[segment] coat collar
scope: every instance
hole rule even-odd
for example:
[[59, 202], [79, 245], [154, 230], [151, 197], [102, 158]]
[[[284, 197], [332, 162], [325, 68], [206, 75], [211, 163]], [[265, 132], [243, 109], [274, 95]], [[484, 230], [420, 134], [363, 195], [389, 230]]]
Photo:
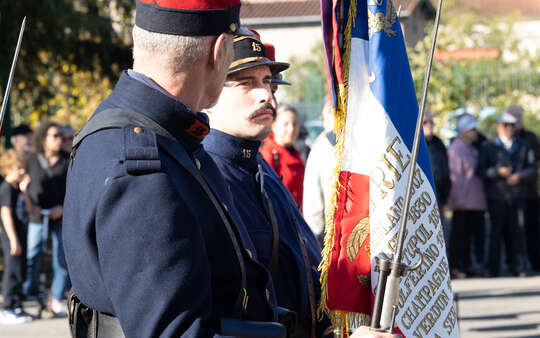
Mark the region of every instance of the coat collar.
[[255, 171], [258, 169], [257, 164], [257, 160], [258, 152], [261, 142], [257, 141], [248, 140], [237, 137], [231, 135], [215, 129], [211, 129], [209, 135], [204, 139], [203, 144], [206, 151], [223, 157], [251, 171]]
[[208, 118], [206, 114], [192, 112], [187, 106], [160, 87], [153, 81], [144, 75], [130, 70], [122, 72], [120, 78], [111, 94], [100, 106], [97, 110], [97, 112], [110, 108], [122, 108], [131, 110], [142, 114], [152, 119], [169, 131], [172, 135], [181, 140], [188, 145], [197, 146], [208, 133], [209, 129]]

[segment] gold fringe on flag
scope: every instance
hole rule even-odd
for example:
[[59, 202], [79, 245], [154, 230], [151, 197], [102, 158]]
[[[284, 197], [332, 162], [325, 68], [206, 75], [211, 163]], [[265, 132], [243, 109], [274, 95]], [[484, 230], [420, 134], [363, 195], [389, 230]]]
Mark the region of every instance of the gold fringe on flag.
[[350, 327], [357, 327], [363, 325], [369, 325], [371, 320], [370, 315], [366, 314], [331, 310], [327, 307], [326, 302], [328, 295], [328, 276], [329, 268], [334, 241], [334, 218], [337, 206], [337, 199], [340, 186], [339, 179], [343, 159], [347, 110], [349, 72], [351, 49], [352, 30], [355, 25], [356, 12], [357, 8], [357, 0], [351, 0], [348, 15], [347, 25], [345, 31], [345, 46], [342, 60], [343, 64], [343, 84], [338, 85], [337, 106], [333, 112], [335, 118], [334, 127], [334, 132], [336, 135], [336, 144], [334, 148], [337, 164], [333, 172], [332, 177], [333, 182], [331, 199], [326, 209], [325, 231], [324, 246], [322, 253], [322, 260], [318, 270], [321, 271], [320, 283], [321, 281], [321, 300], [317, 312], [318, 318], [321, 320], [325, 312], [328, 315], [334, 327], [348, 333]]

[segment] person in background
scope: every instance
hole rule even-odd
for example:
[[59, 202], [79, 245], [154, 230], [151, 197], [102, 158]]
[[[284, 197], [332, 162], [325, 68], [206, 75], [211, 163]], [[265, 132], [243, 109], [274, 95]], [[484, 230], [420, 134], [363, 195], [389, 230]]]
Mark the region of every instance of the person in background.
[[31, 180], [28, 190], [29, 202], [29, 212], [27, 262], [27, 269], [26, 280], [24, 284], [24, 292], [27, 297], [32, 298], [38, 295], [38, 278], [41, 257], [46, 244], [42, 240], [49, 234], [43, 232], [49, 228], [52, 240], [53, 276], [51, 288], [51, 299], [48, 304], [52, 313], [57, 316], [66, 316], [65, 307], [62, 301], [68, 284], [68, 275], [62, 241], [62, 224], [63, 204], [66, 187], [66, 178], [69, 162], [69, 155], [62, 150], [62, 135], [58, 124], [46, 121], [40, 124], [34, 135], [34, 152], [30, 155], [26, 166], [26, 170]]
[[433, 133], [434, 122], [431, 112], [426, 111], [423, 120], [423, 129], [424, 135], [428, 148], [435, 186], [439, 208], [442, 213], [442, 208], [447, 202], [451, 186], [450, 173], [448, 163], [448, 159], [446, 147], [440, 138]]
[[[451, 184], [447, 153], [445, 145], [440, 138], [433, 133], [434, 122], [431, 112], [426, 111], [422, 123], [424, 136], [427, 144], [434, 182], [436, 195], [443, 228], [444, 237], [446, 243], [449, 243], [451, 230], [450, 225], [446, 218], [444, 216], [444, 207], [446, 204], [450, 192]], [[450, 257], [449, 246], [448, 244], [446, 247], [448, 257]]]
[[4, 262], [2, 283], [3, 309], [0, 313], [0, 324], [19, 324], [32, 321], [33, 317], [27, 314], [23, 309], [23, 297], [22, 286], [26, 272], [26, 224], [19, 220], [15, 212], [18, 196], [25, 193], [31, 178], [25, 173], [24, 164], [25, 160], [15, 150], [11, 149], [0, 156], [0, 167], [1, 173], [5, 180], [0, 185], [0, 218], [1, 222], [0, 237], [2, 245]]
[[[537, 185], [532, 183], [526, 185], [527, 194], [526, 194], [524, 207], [525, 235], [527, 247], [528, 258], [533, 270], [540, 271], [540, 250], [538, 250], [538, 243], [540, 243], [540, 225], [539, 220], [540, 214], [539, 210], [540, 206], [540, 200]], [[506, 112], [515, 117], [517, 121], [515, 127], [515, 132], [516, 136], [527, 142], [532, 149], [537, 165], [540, 160], [540, 142], [538, 136], [531, 131], [524, 128], [523, 119], [523, 110], [520, 106], [512, 105], [506, 109]], [[537, 177], [535, 177], [533, 182], [537, 182]]]
[[[18, 155], [26, 161], [31, 152], [32, 148], [32, 139], [33, 133], [29, 126], [25, 124], [21, 124], [12, 129], [11, 138], [11, 143], [14, 149]], [[27, 225], [29, 221], [29, 217], [23, 195], [19, 194], [18, 200], [15, 209], [16, 214], [20, 221], [26, 225]]]
[[324, 233], [326, 216], [325, 212], [330, 200], [332, 188], [332, 176], [338, 161], [335, 156], [334, 147], [336, 144], [336, 137], [333, 132], [334, 118], [332, 113], [331, 100], [327, 98], [322, 110], [323, 131], [314, 142], [309, 156], [307, 160], [303, 185], [304, 192], [302, 209], [304, 217], [306, 221], [320, 242], [322, 243]]
[[74, 130], [69, 124], [60, 127], [60, 131], [62, 135], [62, 150], [67, 153], [71, 153], [72, 149], [72, 144], [74, 137]]
[[451, 273], [454, 278], [460, 278], [476, 274], [472, 266], [471, 251], [471, 239], [476, 232], [475, 228], [483, 225], [483, 220], [486, 204], [482, 180], [474, 174], [478, 160], [478, 152], [473, 144], [477, 137], [476, 128], [478, 124], [472, 115], [464, 114], [457, 121], [457, 127], [458, 137], [453, 141], [448, 150], [449, 165], [451, 182], [451, 188], [448, 201], [448, 205], [453, 211], [450, 245], [450, 261]]
[[515, 137], [514, 129], [518, 119], [504, 111], [496, 120], [496, 128], [497, 136], [491, 141], [485, 143], [480, 152], [477, 170], [477, 174], [484, 180], [484, 188], [486, 195], [491, 224], [491, 233], [489, 243], [489, 251], [488, 270], [490, 276], [495, 277], [500, 274], [501, 262], [501, 242], [505, 240], [506, 255], [509, 265], [510, 272], [516, 276], [525, 276], [525, 269], [522, 238], [523, 226], [518, 215], [523, 209], [524, 199], [526, 195], [526, 184], [534, 184], [537, 168], [533, 152], [527, 143], [519, 137]]
[[32, 148], [32, 131], [25, 123], [13, 128], [11, 132], [11, 136], [10, 141], [17, 154], [21, 156], [26, 159], [30, 153]]
[[264, 140], [264, 144], [260, 149], [262, 156], [282, 180], [285, 186], [291, 194], [297, 206], [301, 206], [303, 194], [303, 183], [305, 167], [298, 150], [294, 147], [294, 143], [299, 134], [299, 117], [296, 109], [287, 105], [280, 105], [277, 110], [277, 114], [272, 126], [272, 134]]

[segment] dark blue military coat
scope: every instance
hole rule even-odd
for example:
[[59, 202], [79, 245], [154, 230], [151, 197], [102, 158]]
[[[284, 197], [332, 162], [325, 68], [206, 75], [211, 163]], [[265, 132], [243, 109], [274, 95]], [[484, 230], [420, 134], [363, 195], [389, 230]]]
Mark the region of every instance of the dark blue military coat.
[[[87, 137], [76, 151], [68, 174], [63, 223], [64, 247], [73, 289], [83, 303], [89, 307], [117, 316], [127, 337], [207, 337], [216, 335], [210, 325], [212, 317], [231, 317], [240, 288], [241, 276], [237, 258], [227, 232], [214, 206], [195, 180], [156, 145], [156, 135], [148, 129], [128, 126], [122, 129], [111, 129], [100, 131]], [[267, 321], [276, 320], [273, 286], [267, 270], [256, 261], [256, 252], [243, 223], [236, 212], [232, 197], [218, 169], [200, 144], [201, 129], [207, 128], [205, 115], [193, 113], [179, 101], [167, 94], [141, 74], [124, 72], [111, 95], [102, 103], [94, 114], [99, 114], [109, 108], [122, 108], [141, 113], [157, 122], [180, 141], [226, 209], [240, 240], [247, 273], [248, 306], [244, 319]]]
[[[230, 186], [238, 211], [246, 224], [251, 238], [257, 249], [257, 253], [260, 261], [268, 266], [271, 255], [273, 239], [268, 207], [262, 196], [263, 190], [268, 194], [272, 203], [279, 227], [279, 267], [277, 273], [273, 275], [279, 306], [287, 308], [297, 312], [300, 320], [304, 323], [311, 323], [311, 313], [308, 294], [307, 270], [311, 273], [315, 288], [316, 304], [318, 304], [320, 293], [319, 273], [317, 267], [321, 259], [321, 249], [315, 237], [299, 211], [292, 197], [273, 170], [264, 160], [258, 151], [261, 142], [241, 139], [213, 129], [203, 142], [204, 147], [216, 163]], [[305, 260], [300, 246], [298, 232], [304, 242], [308, 253], [309, 265], [306, 270]]]

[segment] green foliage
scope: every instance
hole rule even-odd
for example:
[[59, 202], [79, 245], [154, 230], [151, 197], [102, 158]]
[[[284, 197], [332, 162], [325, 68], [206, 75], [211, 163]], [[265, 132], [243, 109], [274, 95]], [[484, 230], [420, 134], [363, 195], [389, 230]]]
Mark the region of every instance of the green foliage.
[[119, 70], [128, 66], [131, 62], [130, 39], [130, 19], [136, 1], [128, 0], [105, 1], [99, 0], [46, 0], [40, 1], [20, 0], [15, 2], [5, 1], [0, 2], [0, 30], [3, 42], [0, 46], [0, 55], [5, 56], [0, 61], [0, 85], [5, 85], [22, 18], [27, 15], [28, 21], [15, 74], [11, 98], [11, 118], [16, 124], [23, 122], [33, 124], [44, 118], [52, 118], [63, 123], [71, 122], [76, 127], [80, 126], [80, 121], [85, 119], [98, 103], [111, 89], [111, 84], [119, 74]]
[[310, 53], [311, 57], [307, 59], [301, 59], [298, 57], [292, 57], [289, 61], [291, 65], [289, 70], [285, 74], [285, 80], [291, 82], [292, 86], [282, 86], [279, 88], [285, 92], [285, 102], [292, 102], [315, 103], [316, 108], [313, 112], [305, 111], [308, 117], [320, 116], [320, 109], [324, 98], [327, 94], [326, 73], [324, 58], [324, 49], [321, 41], [318, 41], [312, 48]]

